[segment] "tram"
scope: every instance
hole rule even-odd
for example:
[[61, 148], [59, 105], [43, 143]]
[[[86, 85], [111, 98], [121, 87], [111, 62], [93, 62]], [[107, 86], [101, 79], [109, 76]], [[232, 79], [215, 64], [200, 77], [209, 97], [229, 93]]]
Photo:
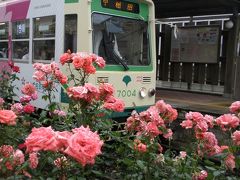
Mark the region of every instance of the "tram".
[[[36, 83], [32, 78], [34, 71], [33, 64], [37, 62], [45, 63], [49, 63], [53, 61], [59, 63], [60, 56], [69, 49], [73, 52], [87, 52], [94, 53], [103, 57], [106, 61], [106, 67], [90, 77], [89, 82], [95, 85], [102, 81], [110, 83], [115, 87], [115, 96], [125, 101], [126, 111], [130, 112], [133, 109], [143, 109], [155, 103], [155, 94], [156, 66], [154, 5], [151, 0], [46, 0], [8, 0], [0, 3], [0, 64], [7, 63], [8, 60], [13, 60], [17, 66], [21, 68], [20, 77], [20, 81], [15, 84], [20, 88], [24, 82], [30, 82], [35, 84], [41, 96], [42, 86]], [[55, 94], [56, 102], [62, 103], [66, 103], [64, 96], [64, 90], [59, 84], [58, 90]], [[48, 104], [39, 98], [34, 105], [40, 108], [45, 108]]]

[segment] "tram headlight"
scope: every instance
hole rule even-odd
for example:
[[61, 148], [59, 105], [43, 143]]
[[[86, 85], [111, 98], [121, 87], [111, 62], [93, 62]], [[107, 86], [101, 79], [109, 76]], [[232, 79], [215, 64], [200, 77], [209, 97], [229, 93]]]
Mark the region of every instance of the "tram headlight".
[[144, 87], [142, 87], [139, 92], [141, 98], [145, 98], [147, 95], [147, 89]]
[[148, 92], [148, 94], [150, 97], [155, 95], [156, 91], [154, 88], [150, 88]]

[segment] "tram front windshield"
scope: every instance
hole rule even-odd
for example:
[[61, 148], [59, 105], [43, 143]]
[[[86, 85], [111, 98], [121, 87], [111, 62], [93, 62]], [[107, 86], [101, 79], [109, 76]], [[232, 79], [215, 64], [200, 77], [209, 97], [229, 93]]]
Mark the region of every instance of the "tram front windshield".
[[125, 69], [128, 69], [128, 65], [145, 66], [150, 64], [149, 55], [148, 23], [144, 21], [132, 19], [121, 17], [95, 13], [92, 15], [93, 29], [93, 52], [98, 55], [103, 57], [106, 61], [107, 64], [116, 64], [123, 65]]

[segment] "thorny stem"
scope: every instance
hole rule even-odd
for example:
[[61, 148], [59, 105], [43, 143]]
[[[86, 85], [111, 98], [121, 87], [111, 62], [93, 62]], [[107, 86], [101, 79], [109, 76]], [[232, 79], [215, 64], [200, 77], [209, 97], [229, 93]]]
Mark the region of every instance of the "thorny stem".
[[47, 94], [48, 98], [50, 104], [52, 104], [51, 97], [51, 91], [49, 90], [47, 90]]
[[81, 79], [79, 83], [81, 83], [79, 84], [83, 86], [85, 83], [85, 73], [83, 73], [83, 75], [81, 70], [77, 71], [79, 72]]
[[74, 77], [71, 79], [73, 79], [75, 86], [77, 83], [75, 80], [74, 75], [71, 69], [70, 64], [69, 62], [68, 64], [68, 68], [71, 74], [71, 77]]

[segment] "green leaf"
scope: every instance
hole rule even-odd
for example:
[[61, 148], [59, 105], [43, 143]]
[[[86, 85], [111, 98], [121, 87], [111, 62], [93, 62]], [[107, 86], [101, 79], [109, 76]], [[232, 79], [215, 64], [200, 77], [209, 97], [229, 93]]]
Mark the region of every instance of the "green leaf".
[[102, 172], [100, 171], [95, 170], [91, 170], [93, 173], [99, 176], [102, 176]]
[[213, 174], [215, 177], [220, 175], [224, 173], [224, 171], [214, 171]]
[[47, 95], [43, 95], [42, 98], [43, 100], [47, 101], [48, 100], [48, 96]]
[[208, 160], [204, 160], [204, 164], [206, 165], [210, 165], [209, 166], [215, 165], [214, 162]]
[[131, 160], [128, 158], [124, 158], [123, 161], [124, 164], [128, 166], [132, 165], [133, 164], [132, 160]]
[[146, 168], [145, 167], [144, 162], [140, 160], [136, 160], [138, 161], [136, 162], [138, 166], [142, 169]]
[[207, 166], [205, 166], [205, 168], [212, 171], [216, 171], [217, 170], [213, 167]]

